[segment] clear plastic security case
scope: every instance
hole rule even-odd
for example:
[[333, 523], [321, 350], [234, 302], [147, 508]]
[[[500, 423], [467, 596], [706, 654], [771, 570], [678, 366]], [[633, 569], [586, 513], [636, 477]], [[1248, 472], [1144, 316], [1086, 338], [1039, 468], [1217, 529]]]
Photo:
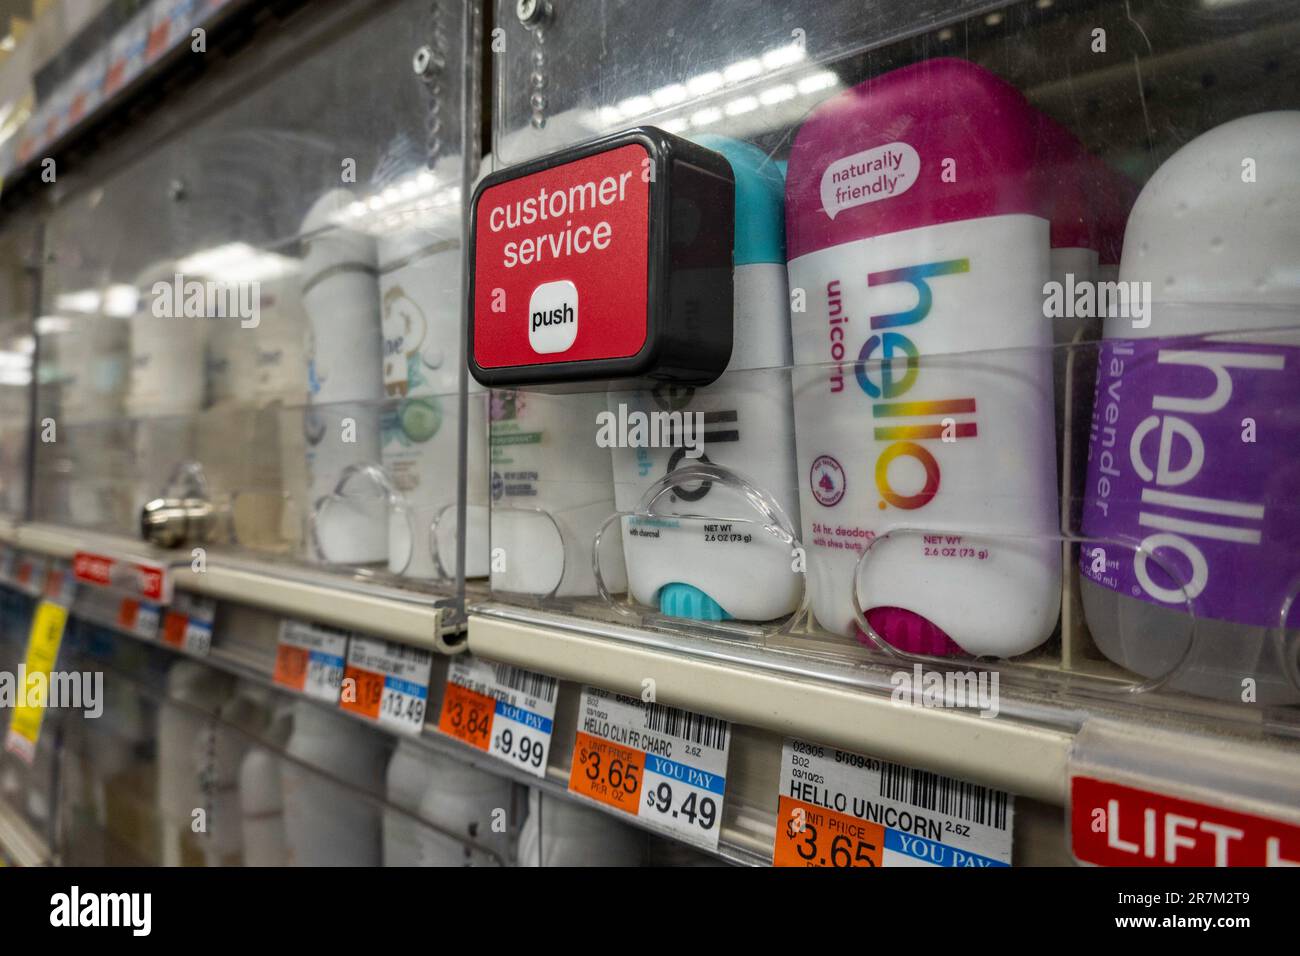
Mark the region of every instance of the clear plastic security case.
[[0, 267], [4, 270], [0, 284], [0, 516], [13, 520], [25, 518], [27, 505], [29, 450], [33, 373], [36, 344], [32, 329], [32, 315], [35, 297], [40, 234], [36, 223], [28, 216], [18, 216], [0, 234]]
[[[720, 149], [740, 141], [785, 179], [783, 257], [743, 261], [737, 213], [736, 347], [728, 372], [706, 388], [494, 390], [490, 402], [492, 600], [498, 604], [633, 625], [690, 641], [752, 641], [801, 655], [943, 669], [997, 667], [1006, 680], [1112, 700], [1151, 702], [1170, 690], [1242, 704], [1300, 704], [1293, 424], [1300, 397], [1291, 374], [1300, 327], [1299, 238], [1278, 215], [1297, 185], [1282, 156], [1297, 143], [1295, 29], [1285, 4], [1066, 2], [758, 5], [514, 3], [497, 3], [492, 166], [497, 170], [618, 129], [648, 124]], [[921, 331], [946, 294], [960, 297], [949, 316], [963, 327], [945, 340]], [[772, 320], [793, 336], [782, 347], [754, 345]], [[975, 288], [951, 284], [995, 262]], [[759, 276], [760, 266], [779, 268], [788, 289]], [[1279, 177], [1258, 190], [1261, 162]]]
[[467, 403], [460, 353], [463, 200], [478, 157], [478, 11], [474, 4], [395, 1], [304, 6], [164, 105], [89, 160], [61, 168], [45, 233], [37, 421], [48, 421], [58, 437], [36, 448], [34, 519], [136, 537], [173, 547], [214, 546], [292, 562], [305, 562], [399, 586], [459, 595], [466, 575], [485, 574], [486, 515], [469, 517], [474, 529], [462, 536], [465, 447], [484, 456], [482, 401]]

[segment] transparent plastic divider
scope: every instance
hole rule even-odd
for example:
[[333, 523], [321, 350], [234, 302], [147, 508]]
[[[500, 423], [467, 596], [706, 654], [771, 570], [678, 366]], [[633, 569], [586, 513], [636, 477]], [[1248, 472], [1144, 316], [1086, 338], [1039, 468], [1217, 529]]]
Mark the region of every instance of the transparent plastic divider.
[[[855, 625], [861, 642], [895, 660], [910, 664], [922, 664], [937, 670], [953, 670], [970, 664], [982, 669], [1010, 667], [1012, 672], [1044, 647], [1056, 630], [1056, 623], [1029, 636], [1026, 647], [1017, 654], [975, 653], [965, 650], [964, 644], [972, 642], [961, 631], [944, 629], [938, 634], [923, 624], [891, 643], [870, 620], [870, 612], [876, 607], [894, 608], [886, 603], [863, 609], [861, 576], [884, 551], [883, 542], [920, 538], [927, 560], [987, 560], [998, 553], [1020, 549], [1042, 551], [1059, 549], [1062, 543], [1088, 548], [1096, 545], [1117, 552], [1134, 551], [1156, 564], [1162, 574], [1174, 582], [1183, 596], [1183, 609], [1189, 621], [1184, 646], [1165, 673], [1128, 682], [1096, 682], [1097, 692], [1130, 695], [1157, 690], [1169, 684], [1195, 656], [1192, 651], [1196, 646], [1196, 619], [1193, 599], [1172, 564], [1140, 542], [1078, 537], [1064, 534], [1055, 536], [1007, 535], [981, 528], [959, 527], [947, 529], [925, 528], [893, 528], [869, 541], [854, 566], [851, 593]], [[898, 646], [907, 640], [932, 648], [946, 641], [948, 654], [926, 653]], [[926, 615], [908, 610], [907, 614], [922, 618]], [[942, 581], [931, 586], [942, 590]], [[904, 617], [902, 630], [909, 623]]]
[[[984, 538], [935, 546], [979, 552], [994, 544], [1021, 552], [1005, 579], [962, 578], [972, 613], [1015, 618], [1018, 613], [1034, 618], [1024, 637], [972, 646], [960, 621], [949, 626], [953, 640], [983, 654], [959, 655], [1038, 682], [1046, 680], [1112, 696], [1147, 698], [1154, 689], [1274, 705], [1300, 702], [1300, 644], [1293, 608], [1300, 579], [1267, 584], [1261, 622], [1213, 607], [1193, 584], [1188, 559], [1151, 534], [1198, 517], [1178, 509], [1209, 507], [1194, 496], [1224, 498], [1221, 541], [1245, 540], [1243, 526], [1280, 541], [1297, 505], [1270, 483], [1246, 516], [1236, 485], [1209, 492], [1148, 482], [1142, 469], [1172, 454], [1168, 467], [1182, 467], [1187, 445], [1159, 451], [1161, 429], [1150, 430], [1135, 464], [1128, 433], [1160, 411], [1137, 385], [1151, 374], [1134, 359], [1126, 419], [1111, 420], [1113, 353], [1135, 345], [1150, 368], [1170, 369], [1170, 356], [1230, 350], [1252, 357], [1300, 342], [1294, 308], [1249, 310], [1259, 328], [1209, 332], [1147, 339], [1074, 337], [1071, 342], [880, 357], [879, 349], [864, 359], [729, 371], [703, 389], [639, 390], [632, 386], [558, 394], [520, 393], [501, 418], [520, 432], [543, 433], [562, 451], [518, 452], [511, 467], [535, 468], [527, 498], [503, 494], [495, 463], [492, 508], [495, 547], [502, 517], [525, 514], [558, 543], [575, 483], [586, 482], [585, 506], [609, 500], [602, 469], [611, 467], [617, 506], [604, 508], [582, 548], [555, 545], [557, 566], [524, 597], [494, 580], [496, 598], [585, 617], [699, 634], [766, 641], [792, 653], [854, 660], [902, 654], [868, 626], [853, 583], [879, 570], [867, 564], [904, 538], [925, 535]], [[637, 592], [638, 555], [623, 547], [629, 587], [593, 549], [632, 541], [610, 527], [672, 520], [691, 530], [725, 516], [741, 534], [768, 535], [781, 528], [807, 555], [807, 578], [798, 611], [780, 619], [692, 620], [653, 613], [658, 600]], [[599, 441], [597, 416], [691, 409], [721, 394], [738, 414], [738, 442], [704, 444], [700, 462], [683, 455], [685, 436], [669, 446]], [[746, 404], [758, 396], [794, 405], [795, 503], [786, 523], [770, 520], [768, 503], [791, 499], [778, 472], [768, 468], [762, 481], [747, 477]], [[753, 513], [674, 498], [674, 490], [728, 480]], [[1259, 441], [1278, 445], [1296, 397], [1283, 395], [1258, 405]], [[1204, 398], [1217, 380], [1211, 371], [1187, 366], [1195, 376], [1157, 394]], [[921, 451], [880, 462], [893, 443], [910, 442], [926, 450], [943, 472], [932, 489]], [[1238, 446], [1207, 446], [1206, 479], [1220, 482]], [[1169, 600], [1130, 590], [1141, 581], [1135, 559], [1167, 585]], [[556, 576], [573, 577], [576, 561], [593, 566], [592, 589], [559, 589]], [[761, 589], [766, 578], [745, 564], [712, 569]], [[1233, 597], [1251, 589], [1220, 553], [1216, 563]], [[773, 430], [774, 417], [749, 410], [749, 436]], [[903, 396], [873, 397], [860, 382], [881, 383], [883, 374]], [[912, 650], [914, 663], [951, 668], [954, 658]], [[1079, 562], [1091, 545], [1109, 552], [1104, 571]], [[1112, 456], [1126, 477], [1097, 486]], [[1161, 514], [1139, 520], [1149, 510], [1145, 489], [1157, 489]], [[1098, 501], [1108, 501], [1118, 520], [1099, 522]], [[827, 561], [833, 561], [834, 594], [823, 593]], [[932, 491], [944, 508], [913, 506]], [[709, 586], [687, 576], [679, 580], [709, 594]], [[882, 597], [874, 606], [907, 607]], [[897, 389], [914, 372], [914, 384]]]
[[[386, 526], [388, 511], [400, 506], [400, 495], [381, 466], [371, 463], [355, 463], [347, 466], [340, 472], [333, 491], [316, 499], [310, 512], [308, 532], [312, 556], [325, 563], [346, 565], [373, 564], [387, 559], [386, 547], [382, 553], [375, 546], [374, 533], [377, 526]], [[371, 493], [357, 492], [368, 487]], [[322, 537], [322, 524], [328, 526]]]
[[1300, 621], [1292, 622], [1292, 618], [1297, 612], [1297, 602], [1300, 598], [1300, 574], [1291, 585], [1279, 613], [1278, 628], [1268, 630], [1269, 639], [1276, 642], [1280, 663], [1280, 667], [1294, 689], [1300, 694]]
[[[797, 529], [777, 500], [749, 479], [726, 467], [705, 460], [682, 464], [657, 479], [643, 495], [634, 511], [612, 513], [600, 525], [592, 545], [592, 568], [600, 598], [619, 615], [638, 620], [648, 616], [658, 625], [707, 628], [715, 621], [731, 621], [730, 615], [688, 619], [665, 613], [646, 613], [647, 605], [629, 593], [629, 600], [617, 600], [607, 584], [601, 567], [602, 543], [616, 521], [620, 527], [625, 558], [634, 548], [635, 525], [643, 523], [653, 528], [652, 536], [685, 530], [682, 523], [701, 523], [698, 535], [716, 546], [759, 544], [759, 551], [770, 550], [770, 554], [754, 563], [754, 553], [746, 553], [748, 572], [770, 569], [783, 562], [800, 594], [794, 608], [759, 627], [764, 633], [790, 634], [807, 612], [808, 600], [805, 575], [798, 568], [803, 552]], [[677, 510], [666, 501], [691, 483], [714, 485], [730, 490], [759, 516], [755, 518]], [[674, 561], [684, 561], [681, 548], [673, 552]], [[753, 534], [731, 530], [737, 526], [753, 530]], [[734, 633], [736, 626], [729, 623], [720, 629]], [[777, 546], [764, 550], [764, 543]]]
[[[794, 125], [819, 101], [845, 88], [846, 82], [826, 65], [916, 34], [926, 33], [986, 11], [1014, 5], [1014, 0], [891, 0], [866, 6], [854, 0], [822, 0], [795, 8], [728, 0], [712, 4], [673, 0], [652, 7], [620, 0], [560, 0], [526, 5], [532, 16], [525, 19], [516, 0], [496, 0], [495, 24], [503, 34], [504, 50], [495, 57], [494, 152], [511, 164], [618, 129], [649, 123], [675, 133], [708, 132], [753, 139]], [[962, 31], [947, 30], [934, 50], [959, 54]]]

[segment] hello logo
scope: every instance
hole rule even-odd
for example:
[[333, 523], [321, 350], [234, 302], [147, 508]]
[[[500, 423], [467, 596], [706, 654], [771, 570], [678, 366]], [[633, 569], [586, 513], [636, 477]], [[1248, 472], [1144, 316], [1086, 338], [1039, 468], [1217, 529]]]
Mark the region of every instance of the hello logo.
[[[1151, 413], [1139, 420], [1128, 438], [1128, 460], [1141, 487], [1137, 522], [1145, 535], [1133, 558], [1135, 578], [1145, 594], [1157, 601], [1178, 605], [1199, 597], [1210, 583], [1211, 563], [1201, 542], [1223, 542], [1228, 545], [1261, 546], [1265, 504], [1171, 489], [1195, 486], [1204, 471], [1211, 481], [1196, 490], [1221, 490], [1217, 477], [1228, 470], [1213, 460], [1202, 432], [1213, 428], [1215, 416], [1227, 415], [1231, 423], [1241, 418], [1232, 404], [1235, 375], [1285, 372], [1286, 356], [1280, 353], [1195, 349], [1159, 348], [1155, 368], [1146, 372], [1150, 380], [1170, 366], [1185, 372], [1174, 380], [1165, 377], [1151, 400]], [[1112, 480], [1120, 477], [1113, 452], [1107, 450], [1119, 438], [1113, 426], [1093, 427], [1101, 449], [1094, 507], [1107, 516], [1111, 505]], [[1156, 579], [1168, 577], [1163, 568], [1153, 575], [1149, 558], [1162, 548], [1178, 553], [1191, 571], [1187, 581], [1167, 586]], [[1135, 350], [1130, 343], [1117, 343], [1111, 350], [1111, 375], [1118, 380]], [[1120, 386], [1113, 383], [1105, 392], [1117, 404]], [[1117, 421], [1119, 414], [1106, 412], [1106, 421]]]
[[[956, 259], [870, 273], [866, 276], [869, 288], [903, 281], [912, 285], [918, 294], [917, 304], [907, 311], [870, 316], [871, 334], [861, 348], [853, 369], [859, 386], [871, 399], [875, 441], [890, 442], [875, 462], [874, 476], [883, 509], [888, 505], [907, 510], [920, 509], [937, 495], [941, 477], [939, 465], [932, 453], [919, 442], [936, 439], [946, 441], [978, 436], [975, 421], [952, 421], [951, 416], [976, 414], [976, 403], [974, 397], [929, 401], [898, 401], [917, 384], [921, 365], [919, 352], [912, 340], [899, 330], [924, 321], [932, 309], [933, 295], [928, 279], [970, 272], [968, 259]], [[890, 484], [889, 466], [899, 458], [912, 458], [922, 467], [925, 477], [922, 488], [911, 494], [898, 493]], [[915, 420], [948, 415], [948, 422], [923, 422]], [[871, 373], [878, 375], [878, 381], [873, 381]], [[838, 288], [832, 294], [838, 299]]]

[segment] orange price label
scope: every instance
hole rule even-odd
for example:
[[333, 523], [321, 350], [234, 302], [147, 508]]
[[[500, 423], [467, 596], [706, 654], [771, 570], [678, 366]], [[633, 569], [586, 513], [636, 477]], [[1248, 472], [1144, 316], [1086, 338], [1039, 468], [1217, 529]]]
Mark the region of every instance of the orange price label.
[[310, 654], [309, 649], [280, 643], [278, 647], [272, 678], [275, 683], [293, 690], [302, 691], [306, 683]]
[[634, 815], [638, 812], [646, 756], [644, 752], [619, 745], [579, 731], [576, 736], [574, 756], [569, 783], [569, 790]]
[[447, 734], [486, 752], [489, 748], [491, 728], [496, 705], [494, 699], [459, 685], [448, 682], [446, 686], [439, 723], [439, 730]]
[[122, 599], [119, 609], [117, 624], [122, 628], [133, 631], [136, 625], [139, 611], [139, 601], [130, 597]]
[[779, 867], [822, 867], [845, 868], [882, 866], [885, 837], [885, 827], [858, 818], [782, 796], [779, 803], [778, 822], [773, 864]]
[[177, 611], [170, 610], [165, 613], [162, 630], [162, 639], [164, 643], [175, 648], [183, 648], [185, 633], [188, 622], [188, 615]]
[[146, 56], [151, 61], [160, 55], [167, 49], [170, 36], [171, 24], [170, 20], [166, 20], [161, 24], [155, 25], [149, 33], [146, 50]]
[[349, 665], [344, 672], [343, 692], [340, 699], [340, 707], [344, 710], [363, 716], [372, 720], [378, 720], [385, 682], [384, 674], [365, 670]]

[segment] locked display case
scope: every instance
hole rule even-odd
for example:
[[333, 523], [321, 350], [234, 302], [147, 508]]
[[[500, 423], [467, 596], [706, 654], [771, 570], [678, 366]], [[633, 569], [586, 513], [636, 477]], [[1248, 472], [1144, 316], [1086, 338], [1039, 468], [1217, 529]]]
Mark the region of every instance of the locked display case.
[[[51, 720], [28, 761], [0, 760], [0, 853], [19, 824], [67, 862], [545, 865], [673, 864], [861, 865], [932, 863], [956, 848], [985, 866], [1113, 862], [1087, 815], [1097, 782], [1138, 794], [1264, 820], [1250, 859], [1297, 859], [1300, 540], [1300, 111], [1293, 16], [1283, 0], [941, 0], [772, 4], [576, 0], [158, 3], [123, 5], [116, 28], [40, 81], [30, 121], [0, 144], [26, 198], [0, 195], [0, 637], [17, 667], [48, 571], [76, 574], [63, 662], [105, 673], [107, 720]], [[980, 835], [908, 849], [911, 831], [856, 812], [839, 823], [880, 829], [874, 845], [815, 847], [790, 810], [834, 811], [834, 790]], [[371, 676], [366, 714], [339, 694], [352, 649], [380, 645], [397, 666]], [[613, 715], [653, 743], [640, 753], [592, 730]], [[189, 24], [209, 23], [210, 54], [185, 54]], [[688, 812], [675, 774], [708, 780]], [[334, 694], [324, 706], [306, 689], [312, 665]], [[1222, 845], [1162, 844], [1206, 862]], [[198, 807], [215, 823], [199, 838], [185, 820]], [[417, 656], [427, 681], [406, 681], [398, 664]]]
[[[537, 623], [553, 612], [675, 638], [674, 648], [758, 645], [821, 661], [996, 669], [1008, 685], [1161, 708], [1173, 692], [1222, 701], [1246, 724], [1264, 707], [1298, 704], [1295, 455], [1295, 351], [1300, 324], [1293, 154], [1299, 137], [1292, 24], [1283, 4], [1053, 2], [770, 5], [600, 2], [598, 12], [555, 1], [496, 5], [492, 181], [476, 195], [475, 335], [498, 328], [485, 287], [540, 289], [518, 320], [518, 349], [479, 344], [474, 359], [495, 361], [491, 410], [493, 614]], [[679, 292], [702, 242], [732, 240], [699, 201], [658, 236], [651, 211], [648, 255], [682, 262], [670, 279], [645, 291], [641, 247], [618, 246], [620, 229], [644, 243], [644, 226], [571, 160], [573, 144], [649, 127], [725, 156], [734, 175], [733, 289], [729, 308]], [[698, 327], [735, 334], [726, 370], [692, 378], [666, 366], [627, 380], [579, 367], [606, 346], [601, 275], [618, 269], [622, 296], [688, 314]], [[568, 346], [538, 345], [554, 314], [534, 307], [543, 286], [574, 277]], [[609, 154], [610, 174], [657, 189], [654, 153]], [[613, 225], [614, 246], [579, 248], [580, 230]], [[554, 363], [563, 388], [537, 383], [536, 365]], [[663, 337], [651, 317], [645, 342]]]
[[29, 477], [28, 473], [33, 385], [33, 369], [36, 345], [32, 324], [39, 264], [39, 226], [30, 216], [19, 216], [0, 233], [0, 260], [4, 273], [0, 288], [0, 440], [0, 515], [5, 520], [20, 520], [26, 516]]
[[195, 546], [245, 555], [283, 569], [312, 564], [358, 583], [459, 599], [466, 577], [486, 574], [486, 511], [464, 513], [463, 474], [484, 485], [486, 400], [467, 394], [460, 361], [461, 221], [467, 178], [478, 171], [477, 19], [472, 7], [456, 3], [323, 4], [267, 25], [234, 62], [213, 64], [190, 93], [162, 104], [111, 145], [59, 170], [44, 241], [39, 416], [55, 423], [59, 437], [37, 449], [34, 515], [40, 522], [137, 539], [186, 556]]

